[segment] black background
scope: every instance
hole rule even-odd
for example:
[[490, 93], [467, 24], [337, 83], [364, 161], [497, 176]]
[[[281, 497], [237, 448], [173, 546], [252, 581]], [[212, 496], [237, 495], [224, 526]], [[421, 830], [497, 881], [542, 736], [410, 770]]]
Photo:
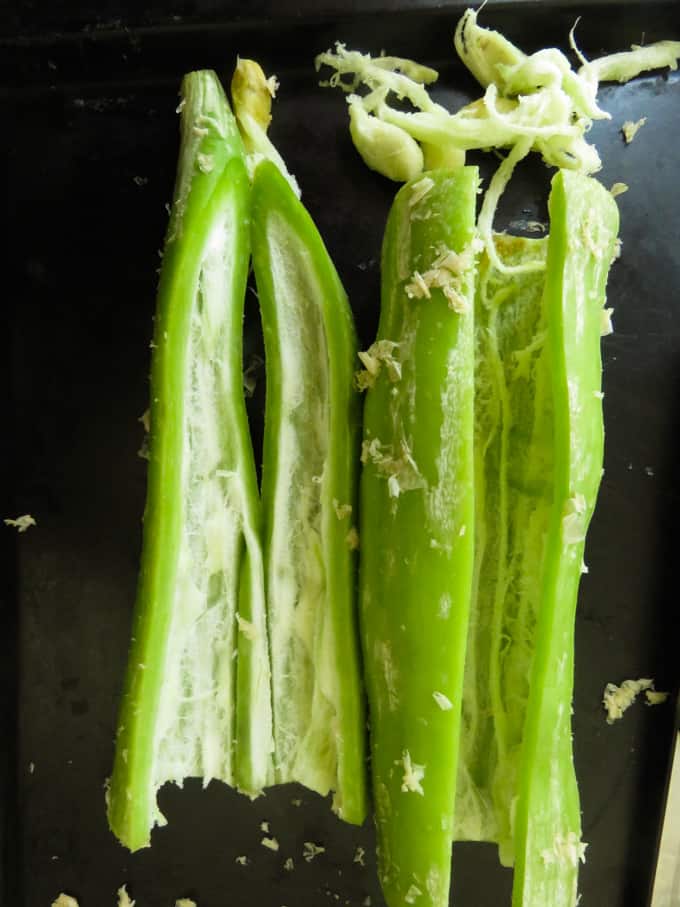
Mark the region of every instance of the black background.
[[[237, 54], [255, 57], [282, 81], [270, 133], [302, 186], [304, 200], [325, 238], [351, 299], [363, 345], [371, 343], [377, 322], [379, 241], [394, 187], [366, 169], [350, 145], [342, 97], [318, 88], [312, 58], [338, 38], [362, 49], [410, 55], [441, 70], [436, 96], [452, 108], [480, 93], [454, 58], [452, 33], [461, 3], [177, 2], [140, 6], [131, 0], [78, 4], [43, 0], [0, 7], [1, 161], [5, 226], [0, 371], [3, 405], [0, 488], [2, 517], [31, 512], [39, 525], [22, 536], [0, 526], [0, 730], [1, 888], [4, 907], [47, 907], [62, 889], [79, 897], [81, 907], [111, 906], [123, 881], [141, 907], [172, 905], [178, 896], [193, 896], [201, 907], [311, 907], [382, 902], [375, 877], [372, 829], [343, 827], [319, 798], [298, 788], [282, 788], [252, 803], [214, 781], [205, 792], [197, 782], [163, 790], [159, 798], [170, 825], [154, 833], [154, 848], [131, 856], [110, 836], [104, 814], [103, 783], [111, 767], [116, 712], [127, 649], [140, 542], [146, 463], [137, 456], [144, 432], [137, 420], [147, 405], [147, 376], [156, 276], [177, 159], [177, 86], [187, 69], [213, 67], [228, 80]], [[603, 158], [602, 182], [627, 182], [631, 190], [621, 198], [623, 253], [609, 280], [616, 332], [603, 341], [607, 470], [589, 537], [578, 619], [574, 734], [589, 859], [581, 874], [584, 907], [638, 907], [645, 903], [657, 840], [673, 723], [672, 702], [652, 709], [636, 704], [615, 727], [606, 725], [600, 701], [605, 682], [653, 675], [659, 688], [677, 692], [678, 394], [680, 387], [680, 78], [659, 74], [601, 90], [601, 103], [613, 116], [591, 131]], [[501, 29], [528, 50], [553, 43], [566, 49], [568, 30], [580, 12], [579, 40], [590, 55], [660, 38], [680, 39], [680, 6], [675, 3], [539, 3], [490, 1], [481, 22]], [[498, 868], [493, 847], [456, 845], [453, 896], [458, 907], [494, 907], [509, 902], [510, 874]], [[497, 226], [544, 218], [548, 171], [536, 160], [522, 167], [504, 200]], [[256, 300], [248, 294], [245, 365], [260, 349]], [[649, 119], [628, 148], [618, 132], [624, 120]], [[251, 410], [257, 442], [264, 389], [262, 372]], [[282, 848], [275, 854], [259, 846], [265, 819]], [[304, 840], [327, 849], [309, 865], [301, 857]], [[366, 867], [352, 861], [358, 844], [366, 849]], [[296, 862], [292, 874], [282, 868], [288, 855]], [[251, 858], [248, 867], [234, 863], [241, 853]]]

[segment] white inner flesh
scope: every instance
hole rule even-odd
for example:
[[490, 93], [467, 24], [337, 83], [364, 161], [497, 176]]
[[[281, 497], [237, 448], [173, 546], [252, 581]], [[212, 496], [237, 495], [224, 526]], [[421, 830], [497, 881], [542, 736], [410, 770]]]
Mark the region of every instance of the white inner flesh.
[[272, 512], [268, 517], [273, 528], [266, 566], [269, 602], [269, 620], [274, 698], [274, 718], [278, 782], [297, 780], [325, 795], [334, 786], [337, 766], [335, 690], [337, 666], [332, 663], [332, 629], [329, 617], [324, 546], [324, 523], [331, 496], [328, 490], [327, 462], [329, 438], [329, 384], [327, 343], [319, 306], [323, 294], [305, 248], [295, 239], [285, 221], [272, 213], [267, 226], [281, 358], [280, 390], [282, 402]]
[[[235, 662], [235, 616], [238, 606], [238, 578], [245, 495], [240, 475], [239, 446], [233, 440], [239, 431], [230, 402], [242, 389], [234, 386], [229, 365], [229, 339], [233, 330], [232, 319], [239, 314], [238, 307], [229, 306], [235, 276], [232, 261], [235, 243], [232, 206], [226, 205], [213, 227], [206, 244], [197, 295], [192, 308], [183, 407], [177, 417], [183, 419], [182, 485], [182, 521], [178, 572], [159, 705], [153, 775], [155, 789], [168, 780], [181, 784], [185, 777], [203, 776], [205, 786], [213, 777], [232, 784]], [[164, 821], [157, 810], [156, 820]]]

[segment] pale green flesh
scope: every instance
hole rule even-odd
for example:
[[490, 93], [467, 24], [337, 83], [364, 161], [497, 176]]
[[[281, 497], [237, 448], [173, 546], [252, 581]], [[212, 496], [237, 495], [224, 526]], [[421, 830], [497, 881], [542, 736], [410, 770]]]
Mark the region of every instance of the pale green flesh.
[[183, 415], [182, 522], [175, 592], [159, 707], [154, 779], [157, 787], [167, 780], [179, 781], [192, 774], [232, 781], [234, 624], [237, 607], [237, 576], [234, 566], [238, 563], [241, 540], [240, 509], [236, 500], [239, 479], [223, 435], [228, 423], [217, 390], [221, 385], [229, 393], [229, 377], [224, 374], [223, 359], [216, 355], [224, 328], [219, 312], [228, 275], [221, 270], [219, 248], [204, 261], [190, 328], [190, 344], [187, 358]]
[[297, 780], [324, 795], [337, 785], [337, 711], [339, 679], [335, 662], [323, 539], [325, 513], [332, 505], [327, 492], [329, 447], [329, 382], [327, 342], [319, 301], [323, 293], [303, 244], [291, 231], [287, 222], [272, 211], [267, 223], [267, 238], [276, 304], [281, 366], [280, 371], [276, 474], [268, 477], [273, 493], [271, 528], [267, 555], [267, 576], [275, 724], [276, 772], [278, 782]]
[[502, 863], [515, 866], [513, 897], [514, 907], [575, 907], [579, 865], [584, 857], [571, 737], [571, 708], [574, 656], [574, 619], [586, 532], [594, 507], [601, 473], [603, 448], [600, 335], [607, 274], [613, 255], [619, 216], [610, 195], [595, 181], [562, 170], [554, 179], [550, 198], [551, 232], [549, 242], [498, 236], [495, 243], [504, 263], [513, 266], [524, 258], [544, 258], [546, 271], [502, 277], [482, 261], [476, 299], [475, 486], [476, 508], [475, 571], [465, 679], [461, 755], [456, 810], [456, 838], [498, 842]]
[[[552, 404], [546, 342], [546, 314], [543, 302], [544, 270], [507, 277], [491, 267], [485, 254], [480, 265], [475, 308], [475, 561], [465, 678], [455, 835], [458, 840], [498, 841], [503, 863], [512, 863], [511, 806], [516, 793], [519, 751], [524, 727], [536, 616], [539, 605], [544, 540], [552, 504]], [[494, 239], [502, 262], [511, 266], [528, 259], [545, 261], [546, 241], [499, 235]]]
[[[232, 368], [230, 342], [240, 329], [231, 322], [240, 316], [240, 307], [224, 304], [238, 289], [232, 263], [235, 245], [232, 225], [239, 212], [225, 199], [206, 243], [190, 324], [189, 347], [185, 364], [185, 395], [180, 414], [184, 424], [181, 478], [181, 524], [177, 571], [157, 714], [152, 776], [154, 789], [170, 780], [180, 784], [185, 777], [200, 776], [206, 785], [213, 777], [234, 784], [234, 707], [238, 647], [264, 648], [263, 664], [267, 666], [265, 621], [255, 623], [245, 642], [237, 637], [236, 615], [239, 607], [239, 566], [245, 538], [251, 560], [260, 566], [258, 582], [251, 583], [251, 595], [264, 614], [263, 581], [257, 529], [257, 515], [251, 511], [252, 489], [245, 488], [252, 465], [242, 449], [239, 418], [231, 403], [242, 391], [234, 383], [241, 371]], [[266, 755], [272, 747], [267, 738], [267, 703], [250, 702], [263, 719], [260, 748]]]

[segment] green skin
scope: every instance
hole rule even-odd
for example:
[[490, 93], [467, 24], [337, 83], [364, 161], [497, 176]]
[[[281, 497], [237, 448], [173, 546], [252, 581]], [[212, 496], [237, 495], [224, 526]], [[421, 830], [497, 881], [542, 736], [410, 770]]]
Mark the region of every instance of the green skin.
[[[170, 741], [181, 738], [198, 752], [183, 767], [183, 775], [212, 775], [254, 793], [271, 780], [271, 717], [269, 713], [269, 681], [263, 603], [263, 579], [256, 538], [260, 522], [256, 477], [243, 396], [232, 389], [242, 387], [241, 321], [249, 257], [249, 186], [238, 129], [216, 75], [210, 71], [187, 74], [182, 84], [182, 136], [176, 187], [160, 278], [152, 360], [150, 451], [143, 548], [130, 655], [118, 729], [114, 767], [107, 796], [109, 824], [120, 841], [132, 851], [149, 845], [152, 824], [164, 822], [155, 802], [156, 789], [166, 780], [182, 781], [175, 768], [159, 760], [159, 722], [162, 709]], [[200, 365], [205, 367], [215, 388], [220, 473], [237, 475], [239, 486], [238, 502], [230, 512], [230, 545], [225, 544], [219, 577], [224, 595], [237, 601], [241, 616], [254, 624], [261, 641], [253, 644], [235, 631], [235, 606], [229, 607], [220, 628], [224, 638], [201, 658], [186, 656], [196, 626], [207, 610], [207, 600], [198, 601], [199, 610], [187, 619], [179, 590], [185, 578], [205, 573], [202, 562], [180, 567], [180, 552], [191, 502], [190, 483], [202, 477], [186, 459], [186, 440], [192, 424], [186, 407], [187, 383]], [[218, 755], [210, 760], [202, 749], [202, 729], [190, 697], [167, 698], [169, 671], [176, 677], [183, 656], [180, 694], [198, 675], [201, 661], [215, 664], [214, 681], [228, 718], [215, 738]], [[223, 309], [221, 334], [191, 343], [191, 326], [198, 307], [207, 312], [211, 299], [216, 310]], [[224, 495], [229, 496], [228, 478], [222, 480]], [[238, 710], [233, 699], [236, 685], [239, 692]], [[252, 721], [258, 733], [249, 733]], [[207, 764], [220, 766], [208, 772]]]
[[[458, 756], [464, 656], [472, 578], [474, 526], [473, 499], [473, 266], [463, 273], [461, 291], [470, 308], [464, 315], [452, 310], [442, 289], [431, 288], [431, 298], [409, 298], [405, 290], [415, 272], [428, 271], [439, 246], [461, 253], [474, 237], [477, 169], [468, 167], [453, 171], [434, 171], [427, 175], [435, 183], [422, 199], [411, 205], [413, 182], [401, 188], [392, 206], [383, 242], [381, 315], [377, 338], [398, 343], [394, 356], [402, 368], [402, 379], [393, 381], [384, 367], [367, 393], [364, 414], [364, 465], [361, 480], [360, 622], [369, 705], [373, 788], [376, 816], [380, 878], [388, 907], [443, 907], [448, 904], [456, 770]], [[405, 441], [415, 465], [398, 473], [399, 496], [391, 496], [389, 469], [366, 449], [376, 439], [397, 458]], [[408, 760], [425, 771], [419, 784], [404, 784]], [[442, 708], [433, 694], [443, 694], [452, 706]]]
[[356, 620], [356, 558], [347, 537], [355, 523], [358, 470], [359, 399], [353, 383], [357, 346], [350, 309], [342, 286], [313, 221], [273, 162], [259, 163], [253, 178], [252, 248], [265, 343], [267, 376], [262, 492], [266, 588], [271, 652], [276, 774], [277, 783], [297, 781], [324, 795], [335, 790], [333, 806], [340, 817], [352, 823], [362, 823], [367, 812], [365, 721]]
[[[565, 847], [555, 847], [556, 839], [580, 841], [580, 808], [572, 758], [571, 715], [574, 657], [574, 621], [586, 531], [594, 508], [602, 472], [604, 436], [602, 415], [600, 333], [607, 277], [614, 254], [619, 222], [617, 206], [608, 192], [595, 180], [562, 170], [553, 178], [549, 206], [551, 223], [545, 289], [554, 414], [554, 496], [542, 574], [542, 604], [535, 631], [535, 649], [523, 745], [515, 823], [515, 862], [513, 905], [519, 907], [550, 904], [554, 907], [574, 907], [577, 900], [578, 854], [564, 853]], [[574, 508], [568, 504], [578, 494], [583, 495], [582, 513], [566, 517]]]

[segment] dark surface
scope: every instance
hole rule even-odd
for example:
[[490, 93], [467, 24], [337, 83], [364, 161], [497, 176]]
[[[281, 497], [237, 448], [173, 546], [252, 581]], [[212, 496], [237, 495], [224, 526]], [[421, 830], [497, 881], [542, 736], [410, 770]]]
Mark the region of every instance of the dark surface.
[[[102, 787], [111, 765], [115, 717], [127, 649], [141, 533], [146, 463], [136, 455], [142, 439], [155, 282], [177, 154], [176, 88], [185, 69], [211, 66], [227, 74], [237, 54], [255, 56], [282, 81], [271, 134], [300, 182], [305, 202], [324, 236], [353, 303], [363, 344], [371, 343], [377, 321], [378, 261], [382, 229], [394, 187], [365, 169], [350, 146], [341, 96], [317, 88], [311, 58], [338, 38], [365, 48], [412, 55], [441, 69], [438, 97], [451, 106], [480, 93], [453, 60], [451, 39], [458, 3], [435, 9], [414, 3], [373, 3], [365, 9], [402, 12], [338, 16], [340, 6], [251, 4], [232, 16], [224, 3], [182, 2], [140, 8], [112, 0], [98, 5], [37, 2], [4, 7], [0, 14], [3, 121], [2, 154], [9, 282], [4, 295], [2, 385], [9, 395], [0, 454], [2, 516], [32, 512], [39, 526], [20, 536], [3, 528], [0, 566], [2, 887], [3, 907], [47, 907], [61, 890], [77, 895], [82, 907], [113, 906], [117, 887], [125, 881], [140, 907], [172, 905], [177, 896], [194, 896], [200, 907], [316, 907], [327, 904], [382, 904], [375, 877], [372, 830], [342, 827], [319, 798], [298, 789], [280, 789], [253, 804], [217, 783], [162, 790], [161, 805], [170, 826], [154, 833], [154, 848], [130, 857], [107, 831]], [[677, 587], [680, 351], [679, 77], [656, 75], [602, 90], [601, 101], [613, 116], [591, 132], [603, 156], [602, 182], [626, 181], [631, 190], [621, 198], [623, 256], [612, 272], [608, 299], [615, 308], [615, 334], [604, 340], [607, 445], [605, 477], [589, 539], [578, 621], [574, 734], [589, 857], [581, 877], [584, 907], [638, 907], [645, 903], [654, 854], [673, 719], [672, 705], [649, 709], [637, 704], [617, 726], [606, 726], [600, 702], [605, 682], [654, 675], [660, 689], [678, 690]], [[528, 49], [554, 42], [564, 45], [576, 11], [584, 13], [578, 36], [586, 52], [621, 49], [642, 39], [680, 38], [680, 8], [675, 4], [492, 3], [485, 9], [484, 22], [502, 28]], [[510, 874], [498, 868], [493, 847], [458, 845], [454, 857], [454, 896], [459, 907], [494, 907], [509, 902]], [[497, 223], [543, 218], [548, 172], [535, 162], [519, 171]], [[618, 131], [624, 120], [649, 117], [632, 146], [625, 147]], [[248, 295], [247, 351], [258, 349], [256, 299]], [[301, 857], [304, 840], [324, 844], [327, 851], [309, 865]], [[259, 846], [263, 819], [281, 844], [278, 854]], [[366, 867], [352, 861], [357, 844], [366, 849]], [[288, 855], [296, 861], [292, 874], [282, 869]], [[252, 860], [246, 868], [234, 863], [240, 853]]]

